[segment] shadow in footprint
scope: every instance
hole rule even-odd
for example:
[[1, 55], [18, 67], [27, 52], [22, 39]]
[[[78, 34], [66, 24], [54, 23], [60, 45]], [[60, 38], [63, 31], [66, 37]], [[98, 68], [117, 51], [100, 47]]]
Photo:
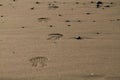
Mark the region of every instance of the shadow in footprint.
[[62, 36], [63, 38], [63, 34], [57, 33], [53, 33], [48, 35], [50, 37], [48, 38], [46, 39], [48, 40], [57, 40], [61, 38]]
[[38, 21], [41, 22], [48, 22], [49, 20], [49, 18], [38, 18]]

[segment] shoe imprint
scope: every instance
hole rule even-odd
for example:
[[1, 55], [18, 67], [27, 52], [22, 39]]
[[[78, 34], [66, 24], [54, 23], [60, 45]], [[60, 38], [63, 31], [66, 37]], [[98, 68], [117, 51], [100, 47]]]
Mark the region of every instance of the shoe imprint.
[[45, 17], [41, 18], [38, 18], [38, 21], [41, 22], [48, 22], [49, 20], [49, 18], [43, 18]]
[[28, 60], [32, 63], [33, 68], [34, 67], [40, 67], [45, 68], [43, 67], [47, 66], [48, 58], [47, 57], [39, 56], [38, 57], [34, 57]]
[[62, 35], [64, 34], [57, 33], [53, 33], [48, 35], [50, 37], [48, 38], [46, 39], [48, 40], [54, 40], [59, 39], [64, 36]]

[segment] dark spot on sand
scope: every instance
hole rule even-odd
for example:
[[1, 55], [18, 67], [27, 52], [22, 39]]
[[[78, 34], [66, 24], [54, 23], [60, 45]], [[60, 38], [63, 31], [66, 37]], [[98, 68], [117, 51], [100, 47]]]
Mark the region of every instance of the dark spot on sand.
[[99, 8], [100, 8], [103, 3], [104, 2], [99, 1], [96, 3], [96, 7]]
[[41, 3], [37, 1], [37, 2], [34, 3], [39, 4]]
[[15, 51], [11, 52], [14, 54], [15, 54]]
[[3, 15], [1, 16], [0, 17], [5, 17]]
[[70, 26], [72, 25], [68, 25], [66, 26]]
[[81, 22], [81, 20], [77, 20], [77, 22]]
[[57, 1], [53, 1], [53, 3], [57, 3]]
[[110, 7], [110, 5], [105, 5], [107, 6], [103, 6], [106, 7]]
[[25, 28], [23, 25], [21, 28]]
[[79, 4], [79, 2], [75, 2], [75, 4]]
[[17, 0], [12, 0], [15, 2]]
[[96, 32], [96, 34], [101, 34], [98, 32]]
[[98, 1], [97, 4], [99, 4], [99, 5], [104, 3], [102, 1]]
[[90, 15], [92, 13], [87, 13], [85, 14]]
[[33, 7], [29, 9], [33, 10], [36, 8]]
[[94, 19], [92, 22], [96, 22]]
[[83, 39], [81, 36], [77, 36], [75, 37], [73, 38], [79, 40]]
[[53, 25], [49, 25], [49, 27], [53, 27]]
[[69, 20], [65, 20], [65, 22], [72, 22]]
[[120, 21], [120, 19], [117, 19], [117, 21]]
[[112, 4], [113, 4], [113, 2], [109, 3]]
[[92, 4], [96, 2], [92, 1], [89, 3], [93, 3]]
[[0, 6], [3, 6], [3, 4], [0, 4]]
[[60, 13], [58, 16], [62, 16]]

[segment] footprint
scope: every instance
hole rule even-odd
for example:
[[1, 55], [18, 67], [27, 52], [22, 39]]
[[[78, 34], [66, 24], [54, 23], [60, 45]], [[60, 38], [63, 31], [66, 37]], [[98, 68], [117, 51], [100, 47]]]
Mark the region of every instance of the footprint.
[[49, 20], [49, 18], [45, 18], [43, 16], [42, 18], [38, 18], [38, 21], [41, 22], [48, 22]]
[[30, 59], [29, 60], [32, 65], [32, 67], [36, 67], [43, 68], [46, 66], [47, 66], [48, 58], [43, 56], [36, 56], [38, 57], [33, 57]]
[[61, 38], [62, 36], [63, 38], [63, 34], [57, 33], [53, 33], [48, 35], [50, 37], [48, 38], [46, 39], [48, 40], [56, 40]]
[[49, 9], [56, 9], [60, 7], [58, 6], [54, 3], [49, 3], [48, 6]]

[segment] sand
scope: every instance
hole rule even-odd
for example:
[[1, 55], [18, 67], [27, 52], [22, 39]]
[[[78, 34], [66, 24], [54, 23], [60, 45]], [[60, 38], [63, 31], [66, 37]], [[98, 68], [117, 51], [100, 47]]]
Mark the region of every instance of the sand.
[[100, 0], [100, 2], [97, 0], [66, 0], [68, 1], [62, 0], [0, 0], [0, 80], [120, 80], [120, 0]]

